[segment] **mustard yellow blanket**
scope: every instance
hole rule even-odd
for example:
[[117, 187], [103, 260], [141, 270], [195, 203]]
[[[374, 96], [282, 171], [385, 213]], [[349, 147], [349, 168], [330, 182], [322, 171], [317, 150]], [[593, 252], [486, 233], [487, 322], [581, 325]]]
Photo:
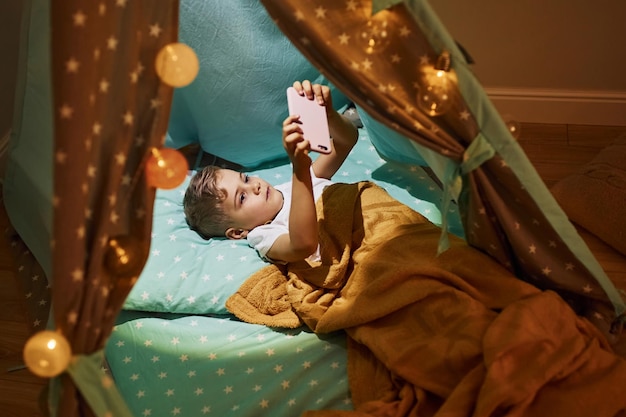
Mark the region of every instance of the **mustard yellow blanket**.
[[348, 369], [355, 412], [326, 410], [306, 413], [311, 416], [582, 416], [614, 416], [626, 408], [626, 361], [612, 353], [605, 339], [593, 325], [578, 316], [553, 292], [540, 290], [518, 279], [492, 259], [451, 235], [450, 249], [436, 257], [436, 252], [441, 230], [419, 214], [390, 197], [382, 188], [368, 182], [353, 184], [336, 184], [326, 189], [317, 207], [320, 226], [321, 262], [294, 262], [284, 267], [270, 265], [251, 276], [226, 303], [230, 311], [244, 321], [276, 327], [298, 327], [305, 324], [318, 334], [344, 329], [349, 336]]

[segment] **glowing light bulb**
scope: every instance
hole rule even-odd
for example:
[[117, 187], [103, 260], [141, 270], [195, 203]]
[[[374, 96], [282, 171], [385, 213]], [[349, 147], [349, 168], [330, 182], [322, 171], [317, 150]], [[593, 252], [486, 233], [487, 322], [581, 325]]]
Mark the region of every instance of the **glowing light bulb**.
[[130, 285], [134, 284], [134, 280], [142, 271], [145, 261], [146, 256], [142, 249], [143, 247], [136, 237], [124, 235], [109, 238], [104, 257], [104, 265], [109, 272], [120, 279], [127, 279]]
[[65, 337], [58, 332], [46, 330], [37, 333], [30, 337], [24, 346], [23, 355], [24, 361], [29, 370], [34, 374], [41, 377], [49, 378], [57, 376], [66, 370], [71, 358], [71, 349], [69, 344]]
[[444, 51], [439, 57], [436, 66], [423, 66], [420, 68], [421, 74], [418, 85], [417, 102], [419, 108], [425, 113], [430, 116], [438, 116], [443, 114], [449, 110], [453, 104], [453, 98], [452, 94], [454, 90], [455, 84], [454, 76], [450, 71], [450, 57], [448, 53]]
[[442, 70], [435, 70], [427, 74], [424, 74], [418, 90], [417, 101], [420, 109], [430, 116], [438, 116], [443, 114], [449, 110], [452, 106], [452, 100], [451, 93], [453, 87], [446, 72]]
[[510, 115], [507, 114], [502, 117], [509, 132], [515, 139], [519, 139], [519, 138], [521, 134], [521, 124]]
[[164, 83], [173, 87], [183, 87], [191, 83], [197, 76], [199, 69], [199, 62], [196, 54], [188, 45], [181, 43], [171, 43], [163, 47], [158, 53], [155, 60], [155, 67], [157, 74]]
[[359, 34], [360, 40], [365, 52], [368, 54], [376, 54], [386, 49], [390, 42], [391, 33], [389, 22], [386, 17], [388, 13], [384, 10], [369, 18], [363, 30]]
[[163, 149], [152, 148], [152, 153], [149, 158], [146, 165], [146, 178], [149, 185], [163, 189], [171, 189], [175, 188], [183, 182], [186, 176], [188, 169], [188, 163], [184, 156], [177, 150], [169, 148], [161, 148]]

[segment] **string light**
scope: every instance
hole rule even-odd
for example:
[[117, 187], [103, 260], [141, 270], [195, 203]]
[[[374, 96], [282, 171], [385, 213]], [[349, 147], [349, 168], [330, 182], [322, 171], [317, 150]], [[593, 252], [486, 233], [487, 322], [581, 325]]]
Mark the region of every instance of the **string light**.
[[368, 19], [363, 29], [359, 33], [359, 38], [364, 50], [368, 54], [377, 54], [385, 50], [390, 43], [390, 38], [391, 36], [389, 20], [387, 18], [389, 13], [386, 10], [379, 12]]
[[188, 45], [181, 43], [171, 43], [163, 47], [158, 53], [155, 60], [155, 67], [157, 74], [164, 83], [173, 87], [183, 87], [189, 85], [197, 76], [199, 69], [199, 62], [196, 54]]
[[450, 71], [451, 65], [450, 55], [447, 51], [443, 51], [434, 66], [427, 65], [420, 67], [421, 73], [418, 89], [417, 102], [420, 109], [429, 116], [438, 116], [443, 114], [451, 108], [453, 103], [452, 94], [455, 84]]
[[66, 370], [70, 362], [72, 354], [70, 344], [61, 333], [55, 331], [45, 330], [37, 333], [30, 337], [26, 343], [23, 350], [23, 355], [24, 361], [28, 369], [34, 374], [41, 377], [50, 378], [57, 376]]
[[184, 156], [177, 150], [170, 148], [161, 148], [163, 149], [152, 148], [151, 153], [146, 164], [146, 178], [149, 185], [163, 189], [170, 189], [175, 188], [183, 182], [186, 176], [188, 169], [188, 163]]
[[508, 131], [515, 139], [519, 139], [519, 138], [521, 134], [521, 124], [510, 115], [506, 114], [506, 115], [502, 116], [503, 120], [504, 121]]
[[136, 237], [128, 235], [111, 237], [108, 242], [104, 256], [104, 265], [109, 272], [120, 279], [129, 279], [131, 285], [141, 272], [144, 265], [145, 257], [142, 249], [143, 247]]

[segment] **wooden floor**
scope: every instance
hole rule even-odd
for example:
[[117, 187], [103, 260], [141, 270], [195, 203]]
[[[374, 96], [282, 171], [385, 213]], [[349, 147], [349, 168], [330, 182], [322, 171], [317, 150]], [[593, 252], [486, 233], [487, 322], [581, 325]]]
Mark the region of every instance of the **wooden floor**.
[[599, 150], [610, 144], [618, 137], [626, 134], [626, 126], [598, 126], [542, 124], [523, 124], [519, 141], [523, 148], [548, 187], [552, 186], [555, 182], [576, 171], [579, 167], [592, 160]]
[[[28, 323], [24, 295], [19, 293], [15, 277], [12, 252], [6, 246], [4, 240], [0, 246], [0, 417], [38, 417], [42, 415], [38, 410], [38, 397], [46, 382], [33, 376], [25, 369], [17, 370], [12, 372], [7, 370], [21, 366], [21, 350], [32, 328], [32, 323]], [[519, 142], [525, 150], [548, 186], [574, 171], [579, 167], [592, 159], [598, 151], [619, 136], [626, 133], [626, 127], [607, 127], [568, 125], [523, 124]], [[3, 210], [0, 210], [0, 229], [3, 230], [7, 220]]]
[[40, 393], [46, 382], [42, 379], [35, 376], [22, 366], [22, 348], [33, 328], [28, 317], [25, 300], [26, 296], [17, 288], [22, 288], [18, 284], [14, 251], [5, 237], [4, 232], [8, 225], [3, 204], [0, 208], [0, 417], [43, 417], [38, 404]]

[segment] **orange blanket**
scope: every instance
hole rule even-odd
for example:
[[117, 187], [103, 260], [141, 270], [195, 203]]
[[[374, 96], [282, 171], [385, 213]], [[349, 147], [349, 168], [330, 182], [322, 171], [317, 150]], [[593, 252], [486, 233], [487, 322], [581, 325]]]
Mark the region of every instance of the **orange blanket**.
[[519, 280], [490, 258], [451, 236], [451, 248], [436, 257], [440, 230], [420, 215], [392, 198], [378, 186], [365, 182], [356, 184], [337, 184], [327, 189], [317, 207], [320, 224], [321, 262], [301, 262], [289, 264], [286, 268], [270, 265], [249, 278], [227, 302], [228, 308], [242, 320], [278, 327], [297, 327], [304, 323], [316, 332], [321, 333], [344, 329], [349, 336], [349, 377], [355, 412], [325, 410], [306, 413], [311, 416], [541, 416], [614, 416], [626, 408], [626, 361], [612, 353], [605, 339], [593, 325], [578, 316], [552, 291], [543, 292]]

